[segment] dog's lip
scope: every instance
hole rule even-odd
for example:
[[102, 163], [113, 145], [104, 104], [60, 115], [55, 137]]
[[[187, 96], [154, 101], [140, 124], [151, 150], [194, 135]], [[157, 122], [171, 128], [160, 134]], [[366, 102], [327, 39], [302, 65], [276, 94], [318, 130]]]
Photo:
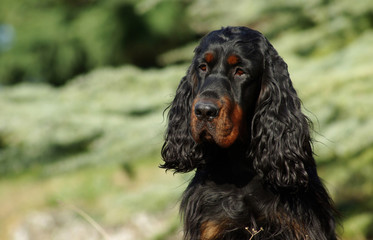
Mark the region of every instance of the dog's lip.
[[227, 130], [221, 133], [217, 133], [215, 127], [217, 127], [213, 124], [206, 121], [207, 122], [205, 122], [201, 124], [197, 134], [198, 138], [198, 142], [205, 142], [203, 141], [209, 142], [213, 142], [219, 145], [219, 140], [217, 139], [228, 137], [231, 132], [232, 129]]
[[210, 142], [214, 141], [214, 139], [211, 133], [207, 130], [202, 130], [199, 135], [199, 139], [203, 141], [204, 140], [205, 140], [209, 142]]
[[210, 141], [208, 142], [214, 141], [214, 135], [215, 133], [213, 127], [211, 123], [207, 121], [206, 121], [199, 122], [198, 127], [197, 135], [199, 140], [200, 141]]

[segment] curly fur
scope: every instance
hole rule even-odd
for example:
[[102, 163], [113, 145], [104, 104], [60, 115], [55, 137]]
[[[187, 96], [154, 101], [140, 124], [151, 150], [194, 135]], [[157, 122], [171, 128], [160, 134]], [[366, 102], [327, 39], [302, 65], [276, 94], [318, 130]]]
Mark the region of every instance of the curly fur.
[[[168, 125], [162, 150], [164, 164], [160, 167], [178, 172], [188, 172], [196, 169], [195, 176], [184, 193], [181, 204], [181, 210], [184, 220], [184, 240], [207, 240], [270, 239], [336, 239], [335, 228], [335, 211], [332, 202], [318, 176], [312, 150], [309, 121], [301, 111], [301, 102], [292, 85], [286, 64], [266, 38], [259, 32], [243, 27], [228, 27], [210, 33], [203, 38], [196, 50], [192, 63], [177, 89], [175, 97], [169, 108]], [[239, 136], [228, 145], [223, 145], [213, 136], [219, 131], [217, 121], [223, 122], [222, 126], [226, 125], [227, 119], [235, 117], [229, 107], [226, 111], [224, 106], [229, 103], [242, 109], [242, 125]], [[203, 103], [207, 101], [219, 109], [219, 114], [210, 118], [196, 117], [192, 114], [196, 111], [193, 102], [199, 100]], [[193, 129], [190, 124], [193, 120], [198, 125], [201, 129]], [[221, 120], [224, 113], [228, 118]], [[225, 61], [227, 55], [232, 60]], [[210, 55], [204, 58], [207, 51]], [[197, 142], [194, 136], [200, 137]], [[255, 231], [263, 230], [254, 235]]]

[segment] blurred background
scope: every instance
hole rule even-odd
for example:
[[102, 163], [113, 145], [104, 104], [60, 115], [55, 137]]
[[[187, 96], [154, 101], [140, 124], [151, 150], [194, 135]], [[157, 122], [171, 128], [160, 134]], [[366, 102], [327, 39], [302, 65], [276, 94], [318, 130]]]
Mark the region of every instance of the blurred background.
[[47, 0], [40, 1], [18, 0], [0, 0], [0, 239], [30, 240], [59, 239], [142, 239], [147, 240], [180, 239], [180, 225], [178, 215], [178, 200], [191, 175], [174, 175], [157, 168], [161, 161], [160, 153], [166, 122], [163, 111], [172, 99], [177, 85], [185, 73], [199, 39], [208, 32], [229, 25], [244, 25], [258, 30], [266, 35], [287, 63], [293, 82], [304, 104], [304, 111], [314, 122], [314, 146], [320, 174], [343, 216], [342, 226], [338, 230], [342, 239], [373, 239], [373, 5], [370, 1], [330, 0], [270, 0], [266, 1], [242, 0], [229, 1], [217, 0]]

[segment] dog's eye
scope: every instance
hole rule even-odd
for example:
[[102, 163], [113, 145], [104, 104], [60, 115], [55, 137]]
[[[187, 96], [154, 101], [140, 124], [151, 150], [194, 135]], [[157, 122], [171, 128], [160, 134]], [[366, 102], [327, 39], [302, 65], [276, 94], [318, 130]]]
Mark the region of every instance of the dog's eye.
[[245, 74], [245, 71], [240, 68], [237, 68], [235, 71], [235, 75], [237, 76], [241, 76]]
[[207, 71], [207, 65], [205, 64], [201, 64], [199, 67], [200, 70], [204, 72]]

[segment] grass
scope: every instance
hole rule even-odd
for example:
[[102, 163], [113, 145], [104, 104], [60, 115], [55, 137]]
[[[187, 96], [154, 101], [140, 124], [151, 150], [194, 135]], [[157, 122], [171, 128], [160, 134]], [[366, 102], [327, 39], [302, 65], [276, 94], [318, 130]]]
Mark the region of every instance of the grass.
[[[145, 212], [150, 215], [161, 215], [170, 220], [177, 217], [177, 204], [178, 198], [185, 186], [185, 181], [180, 177], [174, 177], [159, 170], [152, 160], [151, 164], [147, 160], [136, 165], [135, 173], [142, 171], [132, 178], [119, 166], [115, 164], [99, 167], [92, 167], [66, 173], [52, 177], [38, 178], [32, 172], [21, 176], [5, 179], [0, 182], [0, 203], [2, 207], [0, 209], [1, 239], [10, 239], [9, 232], [17, 226], [29, 214], [36, 211], [49, 211], [54, 208], [60, 211], [66, 211], [75, 212], [72, 207], [79, 209], [97, 221], [100, 226], [109, 229], [115, 226], [120, 226], [128, 224], [136, 214]], [[169, 227], [165, 226], [158, 232], [170, 232]], [[173, 201], [173, 207], [169, 205]]]

